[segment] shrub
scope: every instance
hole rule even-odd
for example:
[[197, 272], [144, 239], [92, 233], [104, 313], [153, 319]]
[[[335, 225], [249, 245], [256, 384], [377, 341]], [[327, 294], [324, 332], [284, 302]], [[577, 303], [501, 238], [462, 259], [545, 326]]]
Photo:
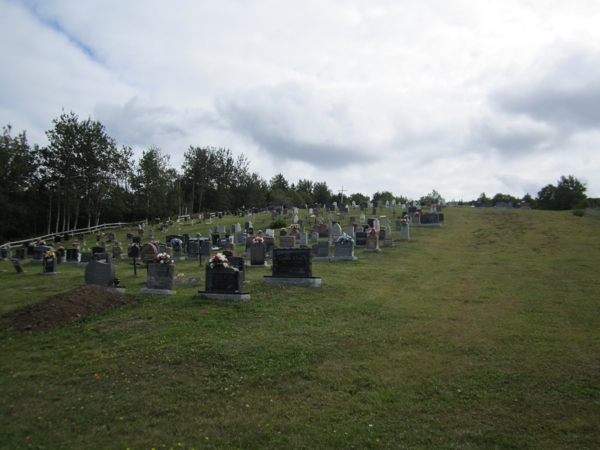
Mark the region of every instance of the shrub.
[[280, 218], [277, 218], [270, 224], [269, 228], [274, 229], [285, 228], [286, 226], [286, 221]]
[[573, 215], [580, 217], [583, 217], [585, 214], [585, 210], [581, 210], [583, 209], [579, 210], [573, 210]]

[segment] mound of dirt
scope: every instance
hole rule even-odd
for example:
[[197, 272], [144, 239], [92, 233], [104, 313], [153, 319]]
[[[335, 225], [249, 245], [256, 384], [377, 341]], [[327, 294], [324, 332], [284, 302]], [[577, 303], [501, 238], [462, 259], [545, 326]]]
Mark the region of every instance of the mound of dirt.
[[58, 327], [69, 324], [82, 317], [99, 313], [105, 310], [118, 308], [136, 301], [136, 299], [95, 285], [84, 285], [67, 292], [52, 296], [44, 300], [4, 314], [1, 321], [3, 329], [16, 329], [21, 331], [46, 332]]

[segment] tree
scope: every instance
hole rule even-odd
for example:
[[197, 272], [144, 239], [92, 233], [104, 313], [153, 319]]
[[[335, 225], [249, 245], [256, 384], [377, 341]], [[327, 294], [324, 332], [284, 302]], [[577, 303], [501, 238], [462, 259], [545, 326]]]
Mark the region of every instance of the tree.
[[281, 173], [277, 174], [278, 175], [273, 176], [271, 180], [270, 179], [269, 189], [272, 191], [280, 190], [281, 191], [285, 191], [289, 190], [289, 183]]
[[62, 215], [62, 231], [69, 229], [73, 218], [72, 227], [76, 228], [81, 204], [85, 205], [88, 216], [88, 226], [90, 226], [92, 216], [95, 215], [97, 224], [103, 206], [111, 190], [121, 182], [125, 183], [130, 167], [131, 149], [124, 147], [119, 152], [115, 140], [106, 134], [104, 126], [98, 121], [94, 121], [90, 118], [80, 121], [78, 116], [72, 111], [68, 114], [63, 112], [59, 118], [53, 120], [54, 127], [46, 132], [50, 146], [41, 149], [41, 171], [46, 184], [49, 188], [49, 233], [51, 224], [52, 198], [54, 197], [56, 204], [56, 234], [59, 230], [60, 220]]
[[0, 204], [3, 205], [2, 212], [3, 217], [11, 219], [0, 221], [0, 242], [13, 236], [19, 236], [24, 230], [29, 231], [31, 227], [31, 216], [28, 212], [29, 201], [36, 186], [36, 162], [37, 152], [34, 147], [33, 151], [28, 144], [25, 131], [15, 137], [11, 137], [11, 126], [9, 125], [3, 128], [3, 134], [0, 140]]
[[348, 197], [348, 198], [350, 202], [354, 201], [357, 205], [358, 204], [361, 202], [368, 202], [369, 200], [369, 196], [361, 194], [362, 193], [354, 193]]
[[479, 196], [477, 200], [477, 202], [487, 204], [487, 203], [491, 203], [491, 199], [486, 196], [485, 192], [482, 192]]
[[394, 197], [391, 191], [385, 191], [379, 192], [379, 191], [375, 193], [374, 192], [372, 199], [373, 202], [378, 201], [387, 202], [385, 201], [390, 201], [394, 200]]
[[561, 176], [557, 183], [556, 196], [556, 210], [564, 210], [573, 209], [578, 203], [582, 202], [587, 198], [585, 192], [587, 189], [584, 183], [580, 182], [578, 179], [571, 175], [567, 176], [569, 177]]
[[313, 198], [315, 202], [323, 204], [327, 202], [332, 195], [331, 191], [328, 187], [326, 182], [315, 182], [313, 190]]
[[556, 186], [550, 184], [544, 187], [538, 193], [538, 198], [537, 202], [540, 209], [559, 210], [566, 210], [571, 209], [586, 199], [585, 191], [587, 190], [586, 186], [573, 176], [569, 175], [568, 177], [562, 176], [557, 182]]
[[312, 181], [307, 179], [300, 179], [297, 184], [296, 189], [299, 192], [303, 192], [312, 195], [314, 187], [314, 185]]
[[176, 173], [169, 163], [170, 159], [169, 155], [163, 155], [161, 149], [155, 146], [151, 146], [148, 150], [143, 152], [138, 164], [135, 172], [131, 178], [131, 184], [137, 194], [138, 198], [143, 206], [142, 212], [147, 218], [160, 216], [176, 210], [177, 205], [167, 205], [168, 191], [171, 183], [176, 177]]

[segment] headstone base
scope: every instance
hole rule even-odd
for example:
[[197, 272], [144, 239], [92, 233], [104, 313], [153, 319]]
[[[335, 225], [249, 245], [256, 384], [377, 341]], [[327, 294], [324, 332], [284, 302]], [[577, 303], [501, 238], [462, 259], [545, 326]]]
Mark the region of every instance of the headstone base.
[[140, 290], [140, 294], [153, 295], [175, 295], [177, 291], [165, 289], [157, 289], [141, 288]]
[[86, 267], [88, 264], [88, 262], [78, 262], [76, 263], [77, 267]]
[[337, 256], [339, 257], [334, 256], [329, 259], [332, 261], [357, 261], [358, 258], [355, 256]]
[[375, 252], [379, 252], [382, 250], [378, 247], [374, 249], [365, 249], [364, 252], [368, 253]]
[[197, 294], [198, 297], [219, 300], [243, 301], [247, 301], [251, 299], [250, 293], [232, 293], [226, 292], [204, 291], [199, 291]]
[[107, 287], [105, 288], [111, 291], [116, 292], [123, 294], [127, 291], [126, 290], [125, 288], [117, 287]]
[[285, 277], [280, 277], [264, 276], [264, 285], [283, 286], [300, 286], [321, 287], [321, 277], [307, 277], [303, 278]]
[[418, 227], [440, 227], [443, 225], [440, 223], [433, 223], [431, 224], [413, 224], [413, 226]]

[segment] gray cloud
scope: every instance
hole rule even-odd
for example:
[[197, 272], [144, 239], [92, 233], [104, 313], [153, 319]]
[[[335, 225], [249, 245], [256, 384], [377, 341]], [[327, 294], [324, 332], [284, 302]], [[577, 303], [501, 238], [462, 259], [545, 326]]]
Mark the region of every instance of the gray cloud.
[[307, 89], [295, 82], [281, 85], [260, 87], [249, 91], [236, 93], [235, 97], [220, 98], [216, 103], [216, 108], [222, 119], [230, 125], [235, 132], [247, 137], [271, 158], [304, 162], [317, 167], [340, 167], [367, 162], [372, 157], [354, 132], [355, 124], [347, 105], [337, 99], [332, 101], [318, 95], [317, 91]]

